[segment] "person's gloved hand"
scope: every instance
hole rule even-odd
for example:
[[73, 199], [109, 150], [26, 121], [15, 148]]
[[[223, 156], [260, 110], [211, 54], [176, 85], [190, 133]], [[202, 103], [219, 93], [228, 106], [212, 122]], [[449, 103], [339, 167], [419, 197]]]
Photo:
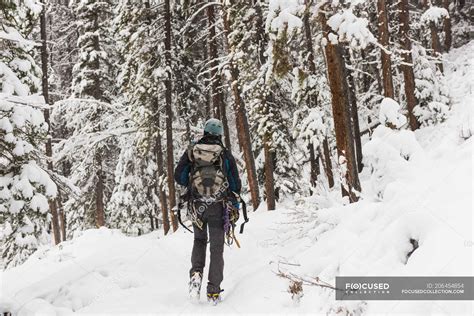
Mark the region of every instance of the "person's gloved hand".
[[240, 205], [238, 201], [233, 201], [232, 204], [233, 207], [238, 210], [240, 209]]

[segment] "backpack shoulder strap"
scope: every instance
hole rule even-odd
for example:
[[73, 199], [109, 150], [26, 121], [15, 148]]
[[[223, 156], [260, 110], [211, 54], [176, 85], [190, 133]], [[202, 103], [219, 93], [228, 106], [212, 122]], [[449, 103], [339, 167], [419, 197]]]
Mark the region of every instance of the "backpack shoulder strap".
[[187, 151], [188, 159], [192, 162], [194, 162], [193, 151], [194, 145], [197, 143], [191, 142], [188, 146]]

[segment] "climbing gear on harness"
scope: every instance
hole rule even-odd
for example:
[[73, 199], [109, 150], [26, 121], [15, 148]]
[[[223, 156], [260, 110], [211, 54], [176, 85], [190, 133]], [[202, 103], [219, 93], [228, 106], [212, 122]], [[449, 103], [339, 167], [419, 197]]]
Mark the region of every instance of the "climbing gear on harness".
[[237, 208], [228, 200], [224, 204], [224, 212], [223, 216], [224, 224], [224, 228], [226, 240], [226, 244], [230, 246], [235, 241], [237, 247], [240, 248], [240, 244], [235, 235], [235, 229], [236, 223], [239, 217], [239, 212]]
[[188, 204], [188, 217], [190, 218], [191, 222], [195, 224], [198, 228], [202, 230], [204, 225], [203, 220], [202, 222], [201, 217], [204, 211], [205, 211], [205, 207], [202, 208], [202, 210], [201, 210], [201, 206], [196, 209], [196, 203], [189, 201]]

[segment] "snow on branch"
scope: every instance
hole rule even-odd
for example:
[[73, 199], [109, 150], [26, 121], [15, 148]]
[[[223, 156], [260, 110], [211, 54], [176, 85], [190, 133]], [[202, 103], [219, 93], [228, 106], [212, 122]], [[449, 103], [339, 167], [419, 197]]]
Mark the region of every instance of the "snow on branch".
[[16, 42], [26, 49], [28, 48], [30, 49], [37, 45], [34, 41], [33, 41], [25, 39], [17, 30], [11, 27], [5, 26], [4, 27], [1, 31], [0, 29], [0, 40], [4, 40], [9, 41]]
[[329, 39], [333, 45], [339, 42], [348, 42], [350, 46], [355, 48], [359, 47], [364, 48], [371, 44], [376, 44], [377, 42], [376, 38], [370, 31], [368, 27], [368, 21], [366, 18], [362, 18], [355, 16], [351, 8], [343, 10], [342, 12], [337, 12], [328, 19], [327, 23], [337, 35], [337, 36], [330, 34]]
[[449, 18], [449, 14], [447, 10], [443, 8], [434, 6], [432, 6], [429, 8], [422, 14], [421, 19], [422, 23], [426, 23], [433, 22], [439, 25], [445, 18]]
[[269, 30], [278, 31], [287, 27], [290, 33], [293, 29], [302, 27], [302, 20], [298, 17], [298, 13], [302, 11], [304, 7], [301, 3], [301, 1], [295, 0], [270, 0], [269, 6], [269, 10], [266, 22], [266, 29]]

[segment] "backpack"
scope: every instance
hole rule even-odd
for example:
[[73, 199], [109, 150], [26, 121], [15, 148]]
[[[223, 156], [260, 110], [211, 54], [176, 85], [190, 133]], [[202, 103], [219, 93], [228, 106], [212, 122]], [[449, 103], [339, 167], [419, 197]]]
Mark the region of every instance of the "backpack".
[[192, 163], [190, 178], [191, 191], [194, 196], [199, 198], [203, 198], [207, 200], [217, 200], [226, 194], [227, 189], [227, 185], [226, 177], [223, 171], [223, 157], [224, 149], [222, 145], [218, 144], [210, 144], [196, 143], [198, 144], [191, 145], [188, 151], [189, 158]]

